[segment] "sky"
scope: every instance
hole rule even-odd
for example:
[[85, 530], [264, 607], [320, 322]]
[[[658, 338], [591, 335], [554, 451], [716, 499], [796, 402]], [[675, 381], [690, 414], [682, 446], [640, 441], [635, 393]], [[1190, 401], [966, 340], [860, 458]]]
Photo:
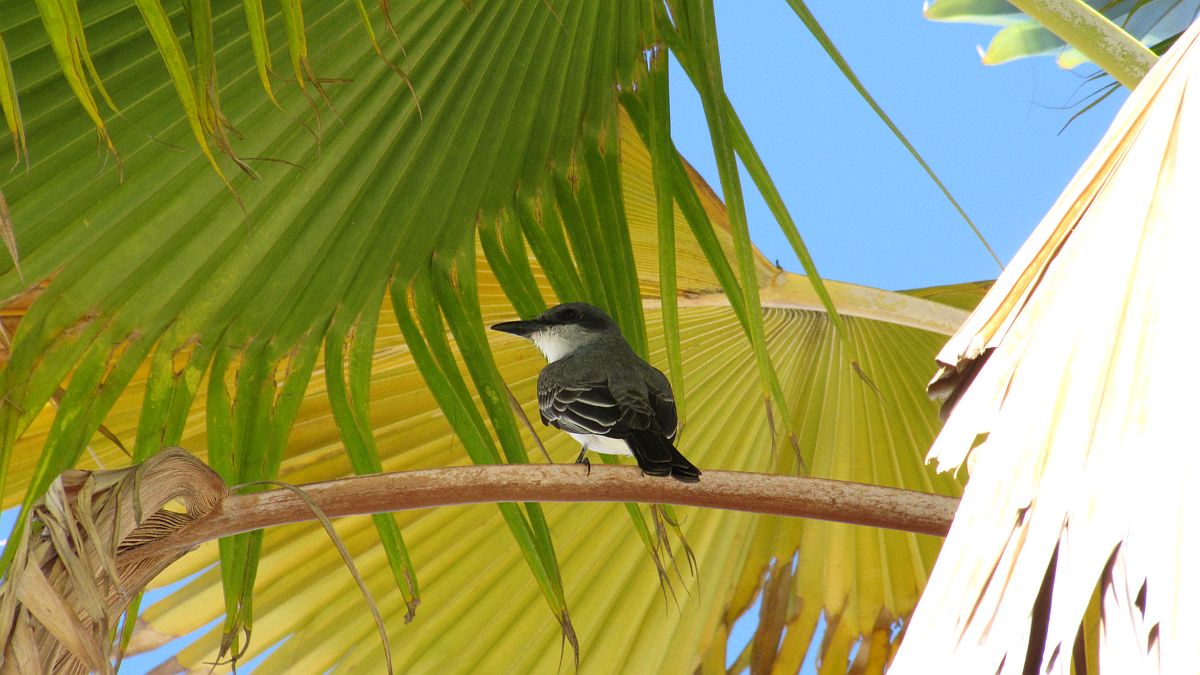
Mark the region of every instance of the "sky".
[[[902, 289], [995, 278], [1000, 270], [938, 189], [845, 80], [783, 0], [715, 0], [725, 86], [825, 277], [888, 289]], [[1125, 94], [1115, 96], [1061, 130], [1076, 109], [1070, 107], [1096, 86], [1082, 81], [1093, 69], [1063, 72], [1048, 58], [1029, 59], [997, 67], [982, 66], [975, 47], [987, 44], [993, 28], [926, 22], [917, 2], [854, 3], [841, 0], [810, 0], [809, 6], [868, 89], [938, 173], [1005, 262], [1011, 258], [1103, 134]], [[672, 68], [672, 132], [679, 151], [721, 192], [700, 103], [680, 69]], [[743, 174], [752, 239], [767, 256], [793, 272], [802, 268], [747, 177]], [[732, 656], [747, 642], [755, 624], [753, 613], [731, 635]], [[141, 673], [164, 658], [162, 652], [127, 661], [122, 673]], [[0, 533], [11, 529], [11, 512], [0, 519]]]
[[[846, 81], [784, 0], [715, 0], [725, 88], [789, 208], [822, 276], [892, 290], [996, 278], [999, 268], [931, 180]], [[1046, 56], [998, 66], [983, 66], [975, 48], [986, 45], [995, 29], [965, 24], [933, 23], [922, 18], [920, 2], [857, 3], [834, 0], [812, 0], [807, 4], [872, 95], [935, 170], [1005, 263], [1010, 259], [1102, 136], [1126, 95], [1113, 96], [1062, 130], [1077, 108], [1069, 107], [1098, 86], [1083, 81], [1095, 68], [1062, 71]], [[721, 192], [700, 102], [681, 68], [671, 70], [673, 135], [678, 149]], [[789, 271], [801, 271], [800, 264], [743, 171], [752, 237], [759, 248]]]
[[[854, 90], [783, 0], [715, 0], [724, 86], [792, 214], [822, 276], [892, 290], [996, 278], [1000, 268], [928, 176]], [[918, 2], [857, 3], [840, 0], [808, 0], [808, 6], [869, 91], [944, 182], [1005, 263], [1009, 261], [1104, 134], [1126, 95], [1122, 90], [1063, 128], [1098, 84], [1083, 81], [1096, 69], [1060, 70], [1048, 56], [996, 66], [982, 66], [976, 47], [986, 46], [995, 28], [925, 21]], [[677, 147], [720, 195], [721, 190], [701, 103], [681, 69], [674, 64], [671, 71], [672, 133]], [[764, 254], [790, 271], [801, 271], [801, 265], [745, 172], [741, 175], [752, 239]], [[756, 624], [757, 605], [731, 631], [728, 654], [730, 664], [748, 641]], [[815, 673], [814, 653], [800, 672]]]

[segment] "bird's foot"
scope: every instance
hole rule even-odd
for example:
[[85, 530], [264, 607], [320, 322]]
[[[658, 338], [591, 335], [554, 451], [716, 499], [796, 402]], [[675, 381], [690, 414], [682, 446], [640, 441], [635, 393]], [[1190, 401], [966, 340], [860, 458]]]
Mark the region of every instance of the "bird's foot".
[[586, 456], [587, 447], [586, 449], [586, 445], [581, 451], [576, 461], [575, 460], [575, 464], [583, 464], [586, 468], [586, 475], [590, 477], [590, 470], [591, 466], [590, 461]]

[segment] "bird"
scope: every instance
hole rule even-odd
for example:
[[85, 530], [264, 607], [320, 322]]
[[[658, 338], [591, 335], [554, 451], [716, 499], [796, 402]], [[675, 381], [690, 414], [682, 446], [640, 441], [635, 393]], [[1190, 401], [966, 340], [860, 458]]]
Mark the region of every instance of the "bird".
[[563, 430], [583, 445], [576, 463], [591, 466], [585, 454], [590, 450], [606, 454], [632, 455], [646, 476], [670, 476], [682, 482], [698, 483], [702, 472], [682, 455], [674, 444], [678, 423], [674, 396], [667, 376], [640, 358], [633, 350], [614, 321], [602, 309], [580, 301], [553, 306], [535, 319], [497, 323], [490, 328], [531, 340], [549, 361], [539, 374], [537, 385], [538, 404], [542, 423]]

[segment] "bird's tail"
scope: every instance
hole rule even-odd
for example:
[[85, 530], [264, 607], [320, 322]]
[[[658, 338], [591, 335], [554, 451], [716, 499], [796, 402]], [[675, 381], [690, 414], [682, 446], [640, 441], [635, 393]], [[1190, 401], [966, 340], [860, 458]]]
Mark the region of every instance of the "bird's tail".
[[671, 476], [679, 481], [692, 483], [699, 482], [702, 471], [684, 457], [679, 451], [672, 446], [672, 453]]
[[682, 455], [673, 445], [670, 440], [658, 433], [649, 430], [633, 432], [626, 440], [643, 473], [655, 476], [669, 476], [684, 482], [698, 482], [702, 472]]

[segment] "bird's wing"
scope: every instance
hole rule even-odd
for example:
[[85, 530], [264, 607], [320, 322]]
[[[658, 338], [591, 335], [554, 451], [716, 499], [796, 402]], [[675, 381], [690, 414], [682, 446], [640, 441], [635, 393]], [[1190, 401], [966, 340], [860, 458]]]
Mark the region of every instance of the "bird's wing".
[[621, 414], [616, 402], [604, 383], [569, 383], [552, 382], [548, 385], [540, 385], [538, 394], [539, 406], [543, 423], [548, 424], [572, 433], [608, 436], [621, 424]]
[[[538, 392], [539, 409], [543, 423], [574, 433], [623, 438], [633, 431], [658, 428], [654, 421], [655, 411], [643, 390], [639, 395], [620, 383], [613, 387], [609, 379], [597, 372], [576, 372], [569, 381], [556, 375], [555, 363], [545, 367], [539, 377]], [[670, 405], [673, 414], [673, 400]]]
[[659, 430], [672, 440], [675, 436], [678, 424], [676, 406], [669, 380], [663, 373], [651, 367], [646, 372], [646, 385], [649, 401], [654, 410], [656, 419], [659, 425]]

